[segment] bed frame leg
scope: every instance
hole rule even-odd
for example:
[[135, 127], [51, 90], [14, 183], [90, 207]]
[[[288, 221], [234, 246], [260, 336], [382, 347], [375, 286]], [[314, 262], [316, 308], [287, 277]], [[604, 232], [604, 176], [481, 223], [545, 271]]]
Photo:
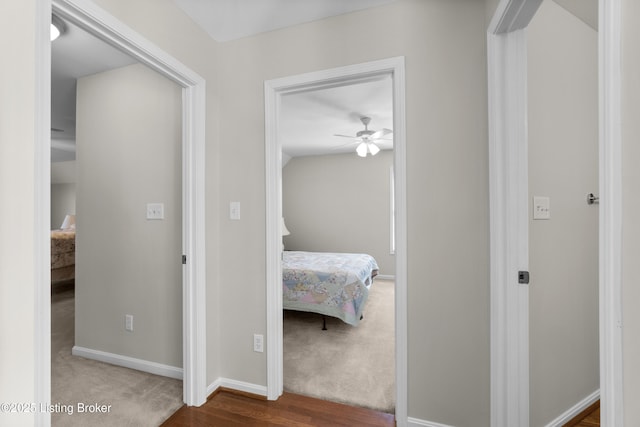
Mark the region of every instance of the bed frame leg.
[[323, 325], [322, 330], [327, 330], [326, 323], [326, 316], [324, 315], [322, 316], [323, 320]]

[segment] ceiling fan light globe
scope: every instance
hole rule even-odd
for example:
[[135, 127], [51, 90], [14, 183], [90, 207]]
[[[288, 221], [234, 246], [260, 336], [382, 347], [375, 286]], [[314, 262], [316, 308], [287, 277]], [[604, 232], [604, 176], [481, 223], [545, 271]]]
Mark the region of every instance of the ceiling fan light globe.
[[368, 144], [369, 151], [371, 154], [372, 155], [376, 155], [380, 150], [380, 149], [376, 144], [372, 143]]
[[66, 32], [66, 25], [63, 20], [53, 13], [51, 16], [50, 31], [50, 41], [53, 41]]
[[53, 41], [57, 39], [60, 35], [60, 31], [53, 23], [51, 24], [50, 25], [50, 41]]
[[356, 149], [357, 154], [361, 157], [366, 157], [368, 149], [367, 145], [365, 142], [361, 142]]

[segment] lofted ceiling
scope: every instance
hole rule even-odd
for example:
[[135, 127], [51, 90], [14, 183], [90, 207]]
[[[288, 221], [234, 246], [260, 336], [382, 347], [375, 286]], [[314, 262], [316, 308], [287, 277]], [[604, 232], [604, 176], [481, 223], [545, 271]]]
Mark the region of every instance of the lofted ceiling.
[[598, 29], [598, 0], [554, 0], [555, 2], [580, 19], [588, 25], [597, 31]]

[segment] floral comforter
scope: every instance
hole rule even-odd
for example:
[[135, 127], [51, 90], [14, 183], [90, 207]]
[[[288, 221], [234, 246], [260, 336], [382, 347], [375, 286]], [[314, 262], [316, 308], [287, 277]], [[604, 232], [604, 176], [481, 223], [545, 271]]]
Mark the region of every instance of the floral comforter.
[[373, 275], [377, 274], [378, 266], [374, 258], [366, 254], [284, 251], [283, 256], [283, 308], [293, 310], [314, 312], [339, 318], [346, 323], [356, 326], [359, 322], [368, 296], [368, 289], [371, 284]]
[[75, 275], [75, 231], [71, 231], [51, 230], [51, 279], [52, 283], [66, 280], [73, 279]]

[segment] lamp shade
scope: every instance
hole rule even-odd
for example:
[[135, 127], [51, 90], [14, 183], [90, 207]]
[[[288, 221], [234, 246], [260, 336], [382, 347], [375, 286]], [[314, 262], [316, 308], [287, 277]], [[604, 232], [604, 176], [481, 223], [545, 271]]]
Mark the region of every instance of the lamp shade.
[[290, 233], [285, 224], [284, 219], [285, 218], [282, 218], [282, 222], [281, 226], [282, 236], [286, 236], [291, 234]]
[[63, 230], [68, 230], [75, 229], [75, 215], [66, 215], [64, 220], [60, 228]]

